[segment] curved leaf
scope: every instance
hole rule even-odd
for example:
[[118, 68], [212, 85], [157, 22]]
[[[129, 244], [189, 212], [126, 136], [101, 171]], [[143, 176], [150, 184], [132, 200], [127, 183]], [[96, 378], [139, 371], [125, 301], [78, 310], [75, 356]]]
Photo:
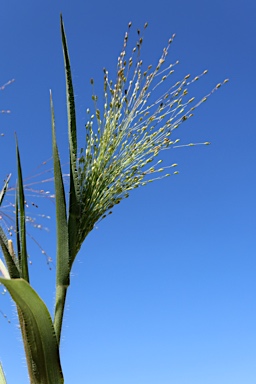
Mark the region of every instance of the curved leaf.
[[19, 312], [22, 316], [23, 320], [23, 324], [21, 324], [25, 331], [26, 340], [24, 342], [29, 350], [29, 357], [31, 361], [27, 363], [32, 367], [33, 373], [33, 378], [30, 377], [32, 384], [62, 384], [64, 381], [61, 368], [58, 345], [51, 317], [47, 308], [43, 301], [27, 282], [23, 279], [8, 279], [0, 278], [0, 282], [6, 287], [16, 304]]

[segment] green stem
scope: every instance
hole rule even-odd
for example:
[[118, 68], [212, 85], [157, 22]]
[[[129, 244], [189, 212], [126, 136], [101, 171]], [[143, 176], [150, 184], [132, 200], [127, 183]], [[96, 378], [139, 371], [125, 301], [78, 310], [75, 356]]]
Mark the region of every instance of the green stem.
[[58, 285], [56, 287], [56, 294], [55, 307], [54, 326], [58, 344], [60, 345], [60, 341], [62, 326], [64, 312], [65, 306], [66, 297], [68, 286]]

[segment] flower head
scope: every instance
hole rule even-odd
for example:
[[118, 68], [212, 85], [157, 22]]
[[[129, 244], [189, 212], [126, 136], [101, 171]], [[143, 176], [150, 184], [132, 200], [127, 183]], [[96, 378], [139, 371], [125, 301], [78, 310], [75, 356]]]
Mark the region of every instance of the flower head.
[[[115, 82], [110, 80], [108, 71], [104, 68], [104, 105], [101, 111], [98, 105], [98, 98], [93, 91], [92, 99], [96, 110], [90, 117], [86, 125], [86, 148], [81, 150], [78, 167], [78, 178], [80, 187], [81, 205], [81, 211], [79, 227], [79, 241], [80, 245], [86, 236], [93, 228], [96, 222], [112, 212], [113, 207], [129, 196], [131, 190], [146, 185], [150, 182], [178, 173], [179, 171], [165, 172], [167, 168], [172, 169], [178, 165], [174, 163], [162, 168], [162, 160], [158, 158], [161, 151], [175, 147], [179, 139], [173, 139], [173, 132], [184, 122], [193, 116], [193, 111], [207, 99], [221, 84], [217, 85], [212, 91], [197, 102], [194, 97], [188, 97], [188, 86], [197, 81], [206, 74], [208, 70], [193, 78], [188, 74], [171, 86], [170, 79], [178, 62], [166, 65], [167, 55], [175, 35], [170, 38], [156, 66], [149, 65], [145, 69], [140, 56], [143, 38], [138, 30], [139, 38], [128, 59], [126, 50], [129, 33], [125, 34], [123, 48], [118, 58], [117, 67], [117, 73]], [[90, 80], [94, 90], [94, 79]], [[86, 113], [91, 114], [88, 108]], [[162, 92], [162, 86], [166, 86]], [[208, 142], [198, 144], [210, 144]]]

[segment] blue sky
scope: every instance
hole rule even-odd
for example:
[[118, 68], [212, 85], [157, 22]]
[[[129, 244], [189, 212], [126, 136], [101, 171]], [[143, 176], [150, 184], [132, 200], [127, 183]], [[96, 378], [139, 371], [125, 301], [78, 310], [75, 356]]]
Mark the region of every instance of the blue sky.
[[[74, 267], [62, 337], [61, 352], [65, 383], [116, 384], [254, 384], [256, 375], [255, 236], [255, 63], [255, 25], [256, 5], [254, 1], [170, 1], [152, 2], [140, 1], [47, 1], [39, 2], [10, 0], [1, 5], [0, 39], [1, 43], [0, 86], [14, 78], [15, 82], [1, 91], [1, 110], [11, 110], [11, 114], [1, 114], [1, 180], [11, 171], [15, 185], [15, 131], [18, 136], [25, 178], [51, 168], [50, 163], [41, 164], [51, 157], [51, 134], [49, 100], [49, 89], [53, 90], [58, 138], [63, 165], [68, 157], [65, 100], [65, 86], [59, 25], [59, 12], [63, 14], [70, 52], [76, 99], [79, 138], [83, 141], [86, 112], [91, 96], [90, 78], [94, 78], [99, 90], [102, 84], [102, 68], [106, 67], [114, 77], [117, 59], [129, 20], [133, 22], [134, 34], [147, 21], [149, 25], [144, 38], [142, 56], [145, 63], [156, 63], [170, 36], [177, 33], [169, 55], [170, 62], [180, 60], [176, 76], [181, 78], [188, 73], [197, 75], [207, 68], [210, 72], [191, 88], [191, 93], [198, 97], [203, 96], [227, 77], [231, 80], [198, 109], [194, 117], [179, 128], [177, 135], [183, 143], [209, 141], [212, 145], [177, 149], [164, 154], [165, 163], [178, 163], [180, 174], [139, 189], [114, 209], [114, 214], [99, 224], [86, 240]], [[5, 369], [8, 383], [28, 383], [25, 359], [14, 308], [7, 295], [1, 295], [0, 309], [11, 321], [10, 325], [4, 317], [0, 316], [0, 358]], [[29, 229], [30, 234], [53, 259], [55, 248], [54, 205], [50, 199], [28, 196], [28, 213], [50, 231]], [[29, 244], [32, 283], [52, 311], [54, 299], [54, 264], [49, 271], [45, 257], [32, 238]], [[34, 188], [54, 192], [52, 183], [42, 183]], [[37, 178], [51, 177], [51, 170]], [[10, 214], [7, 206], [0, 215]], [[10, 192], [7, 203], [14, 201]]]

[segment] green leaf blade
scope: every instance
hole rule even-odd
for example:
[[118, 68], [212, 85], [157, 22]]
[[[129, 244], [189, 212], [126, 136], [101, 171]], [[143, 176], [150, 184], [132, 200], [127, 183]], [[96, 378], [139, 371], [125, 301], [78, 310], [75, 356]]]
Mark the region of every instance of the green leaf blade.
[[55, 310], [54, 325], [58, 343], [60, 342], [60, 338], [65, 304], [66, 294], [67, 289], [70, 283], [70, 268], [71, 270], [69, 254], [69, 239], [67, 219], [65, 193], [60, 161], [56, 138], [54, 110], [52, 95], [50, 92], [50, 100], [52, 124], [52, 144], [53, 150], [54, 172], [55, 191], [56, 201], [56, 214], [57, 236], [57, 255], [56, 278], [56, 295]]
[[8, 279], [0, 278], [0, 282], [4, 285], [9, 292], [24, 320], [23, 326], [25, 329], [26, 340], [24, 340], [24, 344], [29, 348], [31, 361], [27, 363], [32, 367], [33, 373], [33, 378], [30, 377], [32, 384], [61, 384], [64, 382], [61, 368], [58, 345], [51, 317], [47, 308], [42, 300], [27, 282], [23, 279]]
[[62, 16], [61, 17], [61, 28], [62, 44], [64, 60], [65, 67], [66, 87], [67, 106], [68, 122], [68, 127], [70, 146], [70, 151], [72, 167], [73, 171], [75, 171], [76, 171], [77, 147], [76, 120], [75, 105], [72, 78], [70, 62], [67, 43]]
[[57, 285], [61, 285], [68, 286], [69, 284], [70, 265], [69, 264], [69, 247], [68, 228], [67, 224], [66, 203], [64, 186], [59, 155], [56, 138], [55, 125], [54, 109], [52, 97], [52, 93], [50, 95], [51, 114], [52, 120], [52, 138], [54, 169], [55, 194], [56, 200], [56, 214], [57, 236]]
[[[17, 241], [20, 245], [20, 263], [21, 277], [25, 279], [28, 283], [29, 281], [28, 258], [26, 242], [26, 227], [25, 204], [25, 199], [23, 185], [23, 181], [21, 164], [17, 138], [16, 139], [16, 155], [17, 159], [18, 181], [18, 211], [16, 208], [16, 223], [19, 221], [19, 228], [16, 229], [17, 235]], [[19, 220], [18, 219], [19, 216]]]
[[63, 53], [65, 69], [66, 87], [67, 108], [68, 124], [70, 159], [70, 184], [68, 228], [70, 241], [69, 244], [70, 247], [69, 252], [71, 266], [80, 247], [81, 246], [77, 245], [77, 234], [79, 230], [80, 204], [80, 193], [77, 169], [77, 143], [76, 120], [76, 116], [74, 94], [70, 61], [69, 56], [67, 43], [62, 16], [61, 14], [61, 30]]

